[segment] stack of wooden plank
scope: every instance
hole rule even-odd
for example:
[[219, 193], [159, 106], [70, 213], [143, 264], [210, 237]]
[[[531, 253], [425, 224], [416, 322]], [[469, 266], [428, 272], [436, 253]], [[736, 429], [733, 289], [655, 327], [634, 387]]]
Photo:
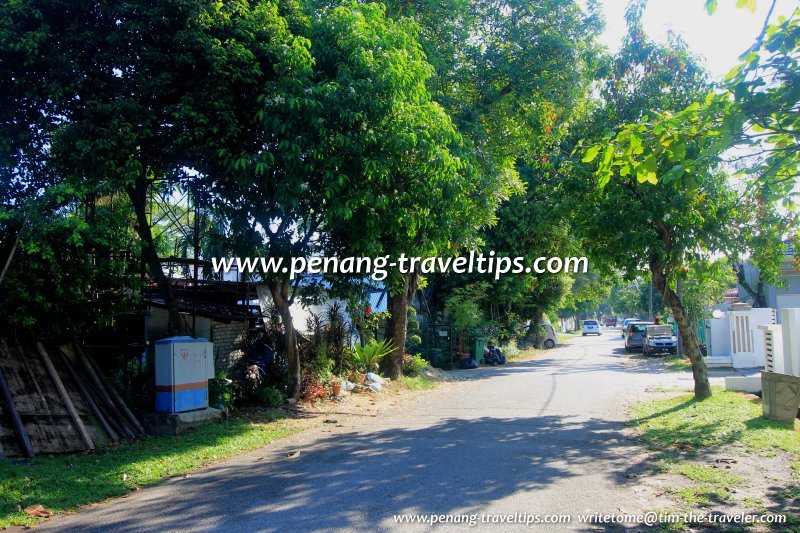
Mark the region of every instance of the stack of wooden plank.
[[105, 378], [96, 363], [76, 343], [55, 347], [46, 347], [40, 342], [26, 343], [0, 338], [0, 456], [32, 456], [43, 454], [84, 451], [135, 438], [144, 432], [142, 426], [113, 387]]

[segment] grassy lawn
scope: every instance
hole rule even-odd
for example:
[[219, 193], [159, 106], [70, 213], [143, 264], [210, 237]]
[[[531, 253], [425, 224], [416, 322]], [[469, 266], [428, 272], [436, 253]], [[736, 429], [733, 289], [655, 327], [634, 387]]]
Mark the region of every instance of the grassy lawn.
[[82, 505], [103, 501], [109, 498], [122, 495], [139, 487], [155, 484], [167, 478], [185, 474], [202, 466], [246, 451], [258, 448], [274, 440], [293, 434], [302, 428], [288, 425], [280, 413], [266, 411], [246, 420], [235, 418], [197, 429], [188, 434], [172, 437], [147, 437], [126, 445], [109, 448], [92, 453], [34, 458], [30, 464], [15, 464], [0, 460], [0, 528], [16, 525], [32, 525], [41, 520], [26, 515], [21, 510], [30, 505], [40, 505], [57, 513], [73, 510]]
[[722, 468], [716, 468], [691, 461], [705, 452], [713, 453], [725, 446], [732, 445], [743, 448], [744, 452], [765, 455], [775, 455], [777, 450], [781, 450], [793, 457], [793, 476], [787, 472], [786, 481], [790, 484], [780, 496], [791, 499], [800, 495], [792, 478], [800, 479], [800, 434], [794, 424], [770, 421], [761, 417], [762, 411], [760, 400], [752, 396], [715, 388], [713, 398], [697, 402], [691, 394], [637, 404], [631, 408], [632, 424], [644, 442], [662, 453], [653, 465], [653, 471], [681, 475], [689, 481], [689, 485], [667, 489], [670, 493], [691, 507], [704, 506], [716, 501], [728, 501], [731, 490], [748, 482], [747, 480]]
[[433, 389], [439, 384], [421, 375], [412, 377], [406, 376], [401, 376], [400, 381], [408, 390], [428, 390]]
[[714, 396], [704, 401], [696, 401], [692, 394], [637, 404], [632, 408], [633, 424], [641, 435], [643, 440], [660, 449], [673, 449], [677, 446], [696, 448], [738, 443], [757, 453], [770, 454], [775, 449], [786, 451], [800, 461], [800, 435], [792, 423], [774, 422], [761, 417], [762, 411], [760, 400], [748, 395], [715, 388]]

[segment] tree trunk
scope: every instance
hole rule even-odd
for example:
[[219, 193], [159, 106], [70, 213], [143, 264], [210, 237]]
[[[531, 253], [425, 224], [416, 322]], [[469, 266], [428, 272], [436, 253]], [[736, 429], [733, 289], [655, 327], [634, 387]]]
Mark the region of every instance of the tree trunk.
[[404, 274], [400, 293], [393, 296], [389, 293], [388, 306], [391, 315], [387, 322], [386, 338], [390, 338], [394, 343], [396, 349], [382, 359], [381, 364], [381, 370], [384, 375], [394, 380], [399, 378], [402, 374], [402, 359], [405, 352], [405, 343], [407, 332], [409, 302], [416, 290], [416, 277], [412, 274]]
[[298, 347], [295, 328], [294, 328], [289, 299], [289, 281], [272, 281], [268, 284], [274, 304], [280, 315], [284, 331], [284, 336], [286, 355], [289, 373], [287, 387], [288, 396], [298, 399], [300, 395], [301, 372]]
[[526, 346], [532, 345], [537, 348], [542, 348], [543, 346], [544, 338], [543, 333], [539, 325], [542, 321], [543, 315], [543, 311], [537, 308], [536, 308], [528, 330], [525, 336], [525, 342]]
[[700, 400], [712, 396], [706, 365], [701, 353], [697, 339], [688, 317], [686, 310], [675, 292], [671, 289], [664, 269], [655, 258], [651, 258], [649, 265], [655, 287], [662, 296], [663, 300], [670, 308], [678, 326], [679, 331], [684, 343], [686, 357], [690, 360], [693, 372], [695, 397]]
[[134, 210], [137, 222], [135, 229], [143, 244], [143, 254], [153, 278], [156, 282], [163, 296], [170, 320], [178, 335], [188, 335], [188, 324], [177, 308], [177, 303], [169, 280], [163, 271], [163, 267], [157, 252], [146, 211], [147, 193], [147, 184], [146, 179], [137, 180], [134, 186], [128, 186], [126, 190]]
[[745, 275], [744, 264], [733, 264], [734, 271], [736, 275], [738, 283], [753, 299], [753, 307], [758, 308], [767, 308], [766, 298], [764, 292], [764, 285], [760, 278], [760, 276], [755, 288], [748, 282]]

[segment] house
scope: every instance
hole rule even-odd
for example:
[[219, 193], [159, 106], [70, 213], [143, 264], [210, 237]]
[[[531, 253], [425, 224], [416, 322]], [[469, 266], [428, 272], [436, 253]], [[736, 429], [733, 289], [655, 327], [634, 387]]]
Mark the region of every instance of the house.
[[[778, 323], [780, 323], [781, 310], [787, 308], [800, 308], [800, 271], [795, 260], [795, 251], [792, 245], [788, 243], [781, 266], [780, 279], [776, 285], [764, 285], [763, 289], [766, 302], [766, 307], [775, 309]], [[759, 274], [757, 269], [749, 262], [744, 265], [744, 274], [745, 282], [752, 287], [757, 287]], [[753, 304], [753, 298], [741, 284], [738, 287], [739, 301]]]
[[705, 335], [707, 346], [706, 364], [710, 367], [760, 368], [765, 366], [765, 340], [763, 326], [775, 325], [775, 311], [770, 308], [753, 308], [750, 304], [739, 302], [730, 305], [720, 306], [714, 311], [714, 318], [706, 320], [706, 328]]

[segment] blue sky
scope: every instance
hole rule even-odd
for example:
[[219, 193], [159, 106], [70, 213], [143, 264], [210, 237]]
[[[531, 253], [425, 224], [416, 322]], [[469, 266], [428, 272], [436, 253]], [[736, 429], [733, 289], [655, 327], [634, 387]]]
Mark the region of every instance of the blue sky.
[[[681, 34], [688, 43], [691, 49], [706, 59], [706, 66], [714, 77], [723, 77], [737, 62], [737, 57], [755, 41], [771, 4], [771, 0], [757, 0], [757, 9], [754, 14], [745, 8], [735, 8], [736, 0], [718, 0], [718, 9], [711, 17], [706, 13], [703, 0], [650, 0], [643, 20], [646, 33], [657, 40], [664, 40], [668, 30]], [[602, 3], [607, 26], [601, 41], [612, 50], [618, 49], [625, 32], [624, 15], [628, 0], [604, 0]], [[778, 0], [771, 21], [776, 22], [779, 15], [789, 16], [798, 5], [798, 0]]]

